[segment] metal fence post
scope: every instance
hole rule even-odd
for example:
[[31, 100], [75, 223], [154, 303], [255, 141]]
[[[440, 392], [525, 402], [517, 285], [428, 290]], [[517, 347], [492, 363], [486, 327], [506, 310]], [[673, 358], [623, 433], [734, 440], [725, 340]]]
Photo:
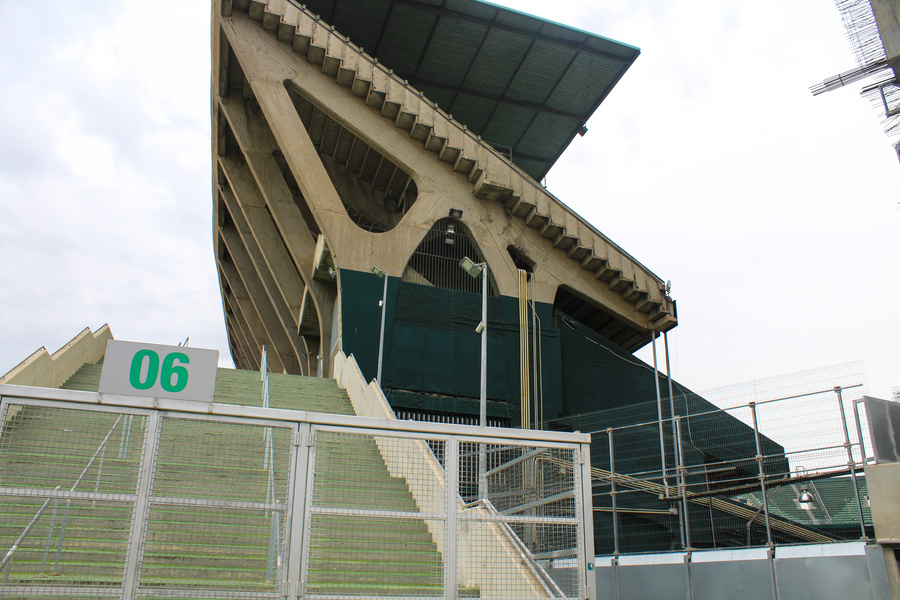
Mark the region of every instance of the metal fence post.
[[616, 476], [614, 454], [613, 432], [612, 428], [607, 428], [609, 451], [610, 474], [613, 523], [614, 551], [614, 556], [619, 557], [618, 524], [617, 505]]
[[690, 550], [691, 546], [687, 496], [686, 493], [686, 483], [685, 468], [682, 444], [681, 423], [682, 416], [676, 416], [675, 418], [677, 461], [678, 479], [678, 483], [681, 492], [682, 508], [682, 516], [681, 521], [684, 533], [684, 537], [683, 542], [685, 550]]
[[138, 484], [135, 493], [136, 499], [133, 507], [131, 528], [126, 553], [126, 569], [123, 577], [122, 600], [133, 600], [137, 591], [138, 581], [138, 571], [141, 563], [146, 525], [150, 508], [150, 494], [155, 473], [156, 459], [159, 449], [160, 430], [162, 426], [160, 413], [156, 410], [152, 410], [147, 414], [143, 445], [140, 454]]
[[44, 550], [42, 557], [42, 561], [39, 575], [43, 576], [45, 570], [53, 533], [55, 526], [58, 508], [58, 498], [54, 498], [54, 505], [49, 526], [48, 527], [48, 532]]
[[662, 476], [665, 494], [668, 498], [669, 491], [665, 453], [664, 432], [663, 427], [662, 402], [659, 381], [659, 374], [657, 364], [656, 339], [657, 335], [655, 332], [652, 337], [652, 346], [655, 386], [657, 405], [658, 427]]
[[314, 454], [312, 429], [309, 423], [299, 422], [293, 433], [290, 468], [289, 472], [287, 509], [285, 517], [285, 538], [283, 542], [283, 556], [281, 575], [281, 594], [288, 600], [296, 600], [299, 594], [301, 582], [302, 558], [306, 553], [308, 542], [305, 538], [304, 525], [306, 517], [306, 507], [308, 484], [311, 470], [310, 459]]
[[590, 443], [584, 443], [576, 451], [578, 459], [573, 461], [581, 466], [577, 472], [573, 469], [573, 480], [576, 498], [580, 498], [579, 507], [580, 517], [583, 523], [582, 528], [583, 535], [580, 544], [584, 547], [585, 551], [579, 554], [584, 557], [582, 569], [586, 569], [584, 573], [587, 587], [584, 595], [588, 598], [597, 598], [597, 582], [595, 569], [596, 549], [594, 545], [594, 528], [592, 495], [591, 460]]
[[755, 402], [749, 402], [749, 406], [751, 410], [752, 416], [756, 455], [755, 459], [758, 467], [758, 476], [761, 490], [766, 529], [767, 542], [767, 546], [772, 547], [773, 543], [768, 505], [768, 497], [765, 484], [766, 475], [763, 465], [763, 457], [760, 443], [756, 404]]
[[850, 442], [846, 416], [842, 396], [842, 390], [841, 386], [834, 386], [834, 390], [837, 396], [841, 417], [845, 442], [844, 444], [848, 458], [848, 466], [850, 471], [858, 513], [862, 539], [867, 539], [865, 528], [865, 522], [858, 487], [855, 464], [852, 453], [852, 446]]
[[457, 596], [457, 569], [458, 530], [457, 519], [458, 513], [459, 451], [459, 442], [457, 436], [450, 436], [445, 445], [445, 489], [446, 533], [444, 537], [444, 570], [443, 579], [444, 585], [443, 595], [446, 600], [454, 600]]
[[122, 437], [118, 457], [119, 460], [126, 460], [127, 458], [130, 436], [132, 425], [133, 415], [129, 415], [126, 417], [127, 427], [123, 426]]

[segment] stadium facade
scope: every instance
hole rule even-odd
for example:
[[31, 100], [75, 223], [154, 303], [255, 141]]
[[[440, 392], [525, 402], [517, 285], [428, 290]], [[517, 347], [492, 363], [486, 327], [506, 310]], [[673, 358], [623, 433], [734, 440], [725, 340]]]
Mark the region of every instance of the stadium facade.
[[[483, 392], [486, 424], [571, 430], [572, 417], [632, 405], [653, 406], [676, 389], [705, 413], [716, 407], [663, 377], [631, 354], [677, 326], [676, 306], [666, 282], [557, 199], [539, 182], [575, 136], [586, 134], [586, 121], [640, 53], [631, 46], [475, 0], [447, 3], [366, 0], [358, 2], [214, 2], [212, 92], [214, 241], [231, 353], [237, 368], [257, 370], [265, 346], [270, 372], [328, 375], [334, 354], [353, 355], [367, 380], [376, 380], [399, 418], [479, 424]], [[639, 500], [639, 517], [651, 530], [633, 549], [670, 550], [681, 545], [671, 490]], [[709, 465], [727, 460], [725, 454], [753, 455], [751, 435], [729, 450], [708, 439], [696, 440], [697, 451]], [[646, 446], [664, 447], [670, 467], [676, 460], [674, 424], [642, 431]], [[766, 468], [773, 473], [787, 470], [782, 447], [765, 439], [767, 454], [776, 457]], [[731, 481], [756, 477], [755, 465], [747, 463], [728, 470]], [[694, 532], [696, 544], [715, 537], [710, 527]], [[658, 471], [660, 457], [631, 457]], [[605, 448], [593, 447], [593, 462], [603, 465]], [[597, 522], [596, 534], [611, 540], [611, 531]], [[696, 426], [721, 427], [698, 416]]]
[[[640, 53], [631, 46], [474, 0], [321, 0], [301, 6], [287, 0], [214, 0], [212, 15], [213, 228], [216, 260], [231, 354], [238, 371], [220, 373], [208, 412], [212, 423], [237, 418], [269, 391], [251, 371], [271, 372], [287, 413], [251, 413], [292, 422], [299, 413], [340, 413], [340, 417], [313, 416], [313, 426], [347, 426], [356, 416], [475, 424], [484, 398], [490, 425], [569, 430], [601, 420], [609, 433], [609, 447], [593, 442], [589, 464], [575, 468], [577, 454], [543, 464], [545, 505], [561, 510], [570, 497], [591, 497], [580, 526], [617, 573], [619, 552], [683, 550], [689, 587], [692, 551], [768, 544], [766, 557], [744, 572], [768, 565], [776, 589], [773, 545], [847, 540], [843, 522], [801, 524], [791, 494], [767, 497], [764, 481], [795, 485], [784, 447], [665, 377], [632, 355], [678, 325], [669, 285], [549, 193], [540, 181]], [[4, 451], [28, 455], [2, 467], [0, 475], [26, 487], [4, 487], [9, 507], [59, 498], [95, 503], [104, 497], [98, 469], [95, 492], [68, 492], [33, 490], [42, 455], [21, 450], [19, 443], [55, 444], [39, 412], [64, 415], [52, 402], [99, 406], [107, 402], [96, 386], [110, 333], [106, 328], [87, 330], [54, 356], [40, 350], [2, 378]], [[354, 464], [343, 485], [371, 476], [420, 509], [428, 499], [420, 480], [441, 471], [443, 424], [418, 424], [432, 439], [424, 444], [332, 444], [336, 464]], [[205, 484], [209, 507], [234, 500], [220, 476], [240, 474], [245, 455], [234, 453], [237, 466], [214, 464], [208, 481], [177, 467], [181, 456], [163, 457], [180, 494], [156, 497], [146, 488], [141, 507], [170, 504], [200, 505], [189, 495]], [[144, 433], [165, 434], [166, 407], [139, 395], [137, 399], [114, 399], [102, 409], [130, 417], [86, 433], [83, 452], [104, 448], [113, 431], [120, 432], [119, 466], [126, 467], [131, 415], [145, 415]], [[252, 575], [266, 586], [279, 586], [278, 519], [289, 514], [260, 470], [250, 492], [267, 496], [241, 505], [272, 521]], [[524, 479], [501, 493], [481, 490], [484, 467], [464, 458], [458, 489], [445, 493], [448, 506], [485, 506], [533, 493]], [[487, 593], [490, 572], [480, 574], [469, 562], [474, 586], [424, 573], [448, 597]], [[123, 538], [116, 547], [123, 573], [105, 574], [111, 585], [137, 586], [134, 543]], [[163, 551], [152, 586], [169, 583], [183, 558]], [[848, 496], [846, 480], [813, 484], [823, 510], [830, 495]], [[893, 495], [896, 470], [888, 465], [870, 488], [882, 498]], [[435, 570], [443, 534], [417, 531], [435, 545], [419, 568]], [[380, 505], [321, 510], [395, 512], [396, 496], [387, 494]], [[203, 544], [196, 557], [206, 583], [219, 578]], [[613, 460], [612, 427], [636, 426], [615, 442], [633, 450]], [[551, 572], [562, 548], [544, 544], [540, 558]], [[872, 512], [858, 507], [860, 534], [872, 537]], [[32, 516], [26, 509], [3, 535], [13, 539]], [[303, 452], [298, 436], [281, 432], [285, 451]], [[204, 435], [216, 436], [215, 423], [189, 440], [201, 453]], [[352, 487], [328, 500], [365, 499], [366, 494]], [[553, 495], [556, 476], [569, 477], [567, 496]], [[319, 574], [326, 578], [343, 570], [323, 558]], [[305, 376], [335, 377], [324, 393]], [[558, 591], [557, 596], [587, 595], [593, 585]], [[181, 447], [175, 435], [160, 435], [162, 449]], [[689, 443], [683, 446], [676, 415], [684, 415]], [[616, 526], [640, 528], [619, 542]], [[274, 474], [274, 453], [266, 449], [261, 459]], [[878, 539], [890, 558], [897, 538]], [[115, 502], [139, 502], [115, 489]], [[892, 587], [897, 588], [897, 568], [888, 561]], [[510, 440], [492, 450], [503, 460]], [[179, 526], [160, 534], [178, 541]], [[70, 563], [101, 562], [72, 554]], [[675, 589], [656, 569], [651, 578]], [[550, 432], [519, 432], [536, 440]], [[198, 408], [182, 407], [191, 422]], [[617, 498], [616, 483], [631, 492]], [[233, 523], [206, 523], [210, 531]], [[286, 561], [303, 554], [288, 548]], [[870, 547], [861, 560], [873, 565]], [[537, 456], [523, 445], [523, 458]]]
[[631, 353], [677, 325], [676, 308], [664, 281], [562, 203], [538, 182], [573, 138], [586, 130], [584, 123], [639, 54], [636, 48], [508, 10], [473, 1], [445, 4], [377, 1], [308, 3], [304, 9], [289, 2], [214, 3], [213, 62], [214, 240], [231, 353], [238, 368], [257, 368], [262, 346], [268, 347], [271, 371], [327, 374], [330, 357], [339, 350], [355, 356], [367, 378], [376, 378], [384, 288], [387, 283], [381, 383], [396, 410], [459, 415], [478, 415], [482, 282], [459, 268], [463, 257], [488, 265], [487, 352], [489, 417], [518, 426], [522, 411], [538, 400], [531, 422], [602, 407], [584, 394], [595, 383], [620, 383], [619, 369]]

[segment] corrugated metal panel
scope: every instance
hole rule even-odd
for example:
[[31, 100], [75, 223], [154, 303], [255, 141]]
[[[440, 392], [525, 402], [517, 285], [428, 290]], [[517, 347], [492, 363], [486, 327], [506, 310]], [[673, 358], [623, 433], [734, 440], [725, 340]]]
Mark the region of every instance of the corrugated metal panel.
[[393, 8], [390, 19], [381, 34], [379, 43], [367, 51], [373, 53], [379, 60], [405, 78], [410, 78], [415, 71], [426, 47], [437, 16], [412, 7], [398, 5]]
[[[455, 99], [451, 105], [450, 110], [455, 117], [458, 114], [467, 115], [471, 115], [466, 122], [467, 126], [476, 131], [484, 132], [489, 122], [490, 116], [497, 106], [497, 102], [464, 94], [457, 94]], [[490, 139], [495, 142], [502, 143], [508, 138], [504, 136], [497, 140]]]
[[[354, 2], [341, 1], [336, 3], [334, 10], [334, 15], [331, 20], [325, 19], [336, 26], [340, 23], [339, 30], [350, 38], [353, 43], [371, 53], [375, 53], [382, 33], [397, 7], [392, 10], [392, 5], [386, 2], [367, 2], [367, 11], [361, 11], [357, 9]], [[352, 35], [343, 31], [353, 31]]]
[[564, 47], [555, 47], [543, 41], [536, 41], [516, 75], [509, 89], [508, 96], [512, 99], [543, 103], [553, 90], [561, 74], [567, 69], [575, 54], [575, 50]]
[[540, 113], [515, 149], [517, 153], [537, 157], [551, 159], [551, 153], [555, 148], [549, 144], [547, 140], [566, 140], [566, 145], [571, 139], [571, 135], [580, 124], [577, 120], [548, 113]]
[[[513, 147], [513, 161], [534, 178], [541, 179], [640, 52], [635, 48], [597, 35], [475, 0], [312, 0], [305, 2], [308, 8], [409, 82], [471, 130], [497, 144]], [[532, 113], [520, 112], [526, 122], [511, 123], [508, 117], [527, 107], [522, 103], [535, 103], [533, 110], [548, 114], [568, 113], [566, 120], [534, 118]], [[521, 142], [523, 127], [530, 123], [532, 128]]]
[[438, 21], [428, 47], [416, 76], [427, 81], [437, 80], [446, 85], [457, 86], [462, 84], [471, 64], [474, 60], [483, 40], [487, 34], [488, 28], [485, 26], [442, 16]]
[[546, 102], [549, 107], [572, 112], [583, 112], [590, 111], [598, 96], [603, 94], [612, 84], [618, 71], [609, 68], [606, 64], [593, 60], [588, 54], [580, 53], [575, 59]]
[[467, 88], [491, 94], [503, 94], [516, 74], [516, 70], [526, 55], [532, 43], [532, 39], [524, 35], [502, 30], [491, 30], [488, 34], [480, 51], [473, 63], [465, 84]]
[[[482, 133], [483, 138], [490, 142], [513, 146], [523, 136], [537, 111], [506, 104], [500, 104]], [[515, 163], [516, 156], [514, 152], [513, 159]]]

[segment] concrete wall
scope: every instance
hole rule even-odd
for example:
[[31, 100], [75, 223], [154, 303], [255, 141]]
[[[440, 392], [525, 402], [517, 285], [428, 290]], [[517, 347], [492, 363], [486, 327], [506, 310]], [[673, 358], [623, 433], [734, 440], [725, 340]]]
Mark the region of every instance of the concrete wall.
[[104, 356], [107, 341], [113, 337], [108, 325], [104, 325], [92, 334], [90, 328], [86, 328], [64, 346], [51, 355], [43, 346], [25, 360], [0, 378], [0, 384], [9, 384], [53, 388], [59, 388], [84, 364], [97, 362]]
[[863, 541], [822, 545], [784, 546], [775, 548], [772, 555], [764, 548], [633, 555], [622, 555], [616, 561], [611, 557], [596, 557], [595, 568], [599, 598], [673, 600], [719, 600], [731, 598], [746, 600], [889, 600], [893, 599], [883, 548], [878, 545], [866, 545]]
[[896, 0], [870, 0], [879, 32], [888, 60], [897, 75], [900, 68], [900, 3]]

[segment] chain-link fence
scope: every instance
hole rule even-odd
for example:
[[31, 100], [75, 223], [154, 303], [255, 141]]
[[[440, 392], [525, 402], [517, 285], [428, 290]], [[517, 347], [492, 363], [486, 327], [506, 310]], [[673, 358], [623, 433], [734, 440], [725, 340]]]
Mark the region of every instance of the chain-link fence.
[[86, 402], [87, 393], [59, 392], [62, 399], [82, 398], [82, 402], [3, 397], [0, 407], [0, 539], [0, 596], [11, 598], [316, 598], [379, 597], [586, 598], [593, 585], [587, 438], [550, 432], [516, 432], [445, 424], [389, 421], [317, 414], [315, 422], [295, 420], [305, 412], [160, 400], [157, 408], [145, 408], [146, 400], [117, 399], [118, 407]]
[[592, 434], [592, 469], [596, 551], [602, 554], [832, 542], [872, 537], [872, 523], [863, 468], [872, 445], [868, 442], [866, 418], [860, 400], [864, 392], [864, 374], [842, 365], [838, 371], [798, 375], [712, 391], [702, 396], [686, 392], [652, 402], [570, 418], [558, 424]]

